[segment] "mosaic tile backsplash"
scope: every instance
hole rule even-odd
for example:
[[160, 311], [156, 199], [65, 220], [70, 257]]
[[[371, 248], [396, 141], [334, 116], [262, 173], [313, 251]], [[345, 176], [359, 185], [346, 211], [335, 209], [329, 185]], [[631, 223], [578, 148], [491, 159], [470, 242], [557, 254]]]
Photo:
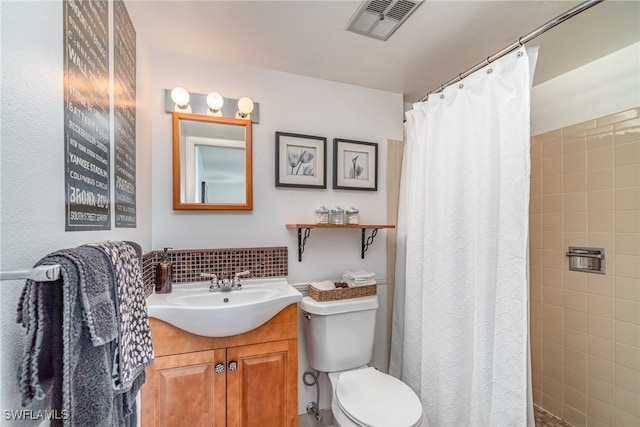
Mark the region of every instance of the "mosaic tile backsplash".
[[[263, 247], [259, 248], [198, 249], [186, 250], [168, 250], [169, 260], [173, 267], [173, 283], [184, 283], [202, 281], [201, 273], [213, 273], [222, 278], [232, 278], [235, 273], [248, 270], [252, 272], [244, 278], [288, 276], [288, 252], [287, 247]], [[155, 267], [162, 257], [163, 251], [153, 251], [143, 254], [143, 279], [147, 296], [152, 293], [155, 285]]]

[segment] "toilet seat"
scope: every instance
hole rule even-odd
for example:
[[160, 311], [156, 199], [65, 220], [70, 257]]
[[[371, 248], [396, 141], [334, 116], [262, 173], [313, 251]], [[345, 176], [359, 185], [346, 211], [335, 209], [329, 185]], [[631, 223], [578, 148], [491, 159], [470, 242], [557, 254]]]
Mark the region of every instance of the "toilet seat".
[[389, 375], [382, 373], [371, 367], [340, 373], [335, 392], [335, 396], [339, 407], [347, 417], [359, 425], [367, 427], [409, 427], [418, 426], [422, 419], [422, 405], [413, 390], [399, 380]]

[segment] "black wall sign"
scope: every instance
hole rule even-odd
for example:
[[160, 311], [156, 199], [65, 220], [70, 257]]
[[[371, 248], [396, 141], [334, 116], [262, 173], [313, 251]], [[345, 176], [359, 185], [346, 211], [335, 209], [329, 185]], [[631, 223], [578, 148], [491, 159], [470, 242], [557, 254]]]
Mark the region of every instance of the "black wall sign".
[[125, 228], [136, 228], [136, 222], [136, 58], [136, 34], [123, 1], [118, 0], [114, 1], [114, 88], [115, 152], [114, 169], [115, 181], [114, 185], [115, 199], [115, 226]]
[[64, 0], [64, 87], [66, 219], [66, 231], [91, 230], [107, 230], [111, 228], [110, 207], [110, 112], [108, 18], [108, 2], [92, 0]]

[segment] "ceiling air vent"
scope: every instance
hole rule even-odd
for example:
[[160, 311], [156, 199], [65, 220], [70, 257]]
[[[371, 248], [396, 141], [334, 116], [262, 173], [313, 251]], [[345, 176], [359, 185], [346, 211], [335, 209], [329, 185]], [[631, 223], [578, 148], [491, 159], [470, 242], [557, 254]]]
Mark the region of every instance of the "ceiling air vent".
[[358, 8], [348, 23], [345, 29], [359, 34], [381, 40], [387, 40], [396, 30], [419, 6], [424, 0], [365, 0]]

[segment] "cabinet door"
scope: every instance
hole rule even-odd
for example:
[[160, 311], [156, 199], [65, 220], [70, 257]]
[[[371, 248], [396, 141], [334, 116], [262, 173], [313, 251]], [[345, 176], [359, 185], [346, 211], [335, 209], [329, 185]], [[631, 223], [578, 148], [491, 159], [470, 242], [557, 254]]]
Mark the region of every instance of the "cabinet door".
[[233, 362], [238, 362], [236, 371], [228, 369], [227, 376], [227, 427], [297, 427], [297, 339], [282, 341], [228, 348], [227, 353], [228, 366]]
[[[142, 426], [201, 426], [224, 427], [226, 423], [226, 366], [225, 349], [158, 357], [155, 361], [147, 370], [147, 382], [143, 388], [142, 401]], [[215, 367], [218, 363], [225, 367], [224, 371], [216, 373]]]

